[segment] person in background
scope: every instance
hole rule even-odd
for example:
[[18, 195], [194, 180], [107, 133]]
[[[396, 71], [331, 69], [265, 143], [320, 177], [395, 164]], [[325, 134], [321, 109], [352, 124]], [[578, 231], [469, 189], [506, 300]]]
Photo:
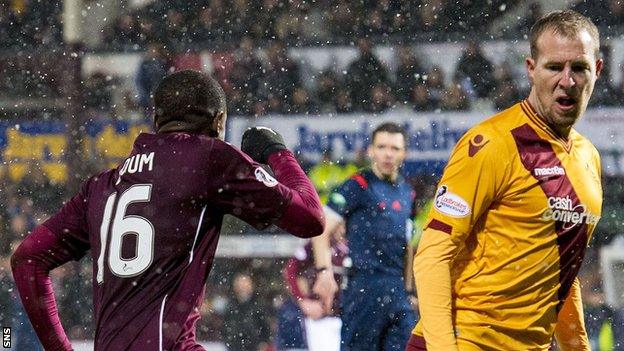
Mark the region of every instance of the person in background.
[[332, 160], [332, 151], [329, 149], [323, 152], [322, 158], [316, 165], [312, 167], [308, 173], [308, 175], [319, 195], [322, 204], [326, 204], [329, 194], [334, 188], [342, 183], [352, 175], [357, 172], [358, 168], [353, 162], [343, 164], [340, 162]]
[[371, 40], [365, 37], [362, 37], [357, 40], [357, 45], [359, 52], [359, 57], [349, 65], [347, 72], [345, 83], [345, 87], [349, 87], [351, 100], [355, 110], [361, 111], [367, 108], [370, 104], [372, 99], [371, 92], [371, 87], [383, 85], [387, 86], [389, 82], [387, 69], [374, 54]]
[[331, 234], [341, 225], [345, 225], [352, 266], [349, 272], [347, 285], [341, 296], [342, 351], [369, 350], [399, 350], [404, 348], [415, 320], [415, 316], [405, 278], [406, 262], [411, 262], [411, 257], [407, 257], [408, 245], [412, 231], [413, 203], [416, 194], [399, 172], [407, 154], [407, 136], [403, 128], [394, 123], [388, 122], [375, 127], [367, 153], [372, 162], [370, 169], [364, 169], [354, 175], [331, 193], [325, 209], [327, 225], [323, 235], [313, 240], [315, 266], [318, 272], [313, 290], [321, 299], [328, 311], [338, 288], [332, 271], [330, 242]]
[[494, 67], [491, 62], [487, 59], [483, 53], [479, 42], [470, 39], [464, 52], [459, 60], [455, 74], [458, 82], [467, 78], [477, 98], [486, 98], [490, 96], [496, 88], [496, 81], [494, 78]]
[[270, 336], [269, 319], [267, 313], [270, 308], [262, 303], [254, 290], [254, 283], [251, 276], [246, 273], [242, 272], [236, 274], [233, 279], [232, 288], [233, 295], [228, 304], [226, 310], [224, 317], [224, 323], [221, 331], [222, 339], [229, 351], [246, 351], [248, 350], [259, 351], [267, 350], [270, 343]]
[[153, 99], [152, 95], [160, 82], [167, 75], [168, 65], [167, 55], [163, 45], [157, 42], [152, 42], [147, 45], [146, 56], [141, 62], [136, 74], [136, 85], [138, 89], [139, 97], [139, 103], [147, 115], [149, 115]]
[[[308, 242], [305, 246], [298, 249], [288, 261], [284, 270], [285, 281], [291, 294], [304, 317], [305, 337], [307, 349], [311, 351], [339, 351], [341, 343], [341, 325], [339, 302], [340, 297], [336, 296], [329, 312], [324, 308], [323, 303], [312, 291], [312, 287], [318, 273], [315, 268], [312, 242]], [[344, 226], [338, 226], [334, 232], [330, 241], [331, 251], [332, 270], [338, 285], [346, 284], [346, 275], [351, 265], [347, 243], [344, 237]]]

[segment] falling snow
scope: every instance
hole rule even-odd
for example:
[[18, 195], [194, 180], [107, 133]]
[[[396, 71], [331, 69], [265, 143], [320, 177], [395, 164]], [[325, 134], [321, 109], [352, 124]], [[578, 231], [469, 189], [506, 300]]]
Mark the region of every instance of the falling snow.
[[[604, 267], [605, 248], [624, 253], [624, 119], [624, 0], [553, 2], [548, 1], [452, 0], [334, 0], [213, 0], [53, 1], [34, 0], [28, 1], [0, 1], [1, 70], [0, 81], [0, 327], [12, 327], [14, 350], [41, 350], [13, 283], [10, 256], [27, 234], [57, 211], [89, 176], [124, 162], [138, 133], [153, 131], [153, 92], [165, 75], [178, 70], [195, 69], [211, 73], [225, 89], [230, 127], [228, 141], [240, 141], [240, 135], [231, 135], [233, 129], [265, 123], [290, 131], [286, 139], [323, 200], [354, 171], [368, 165], [366, 153], [371, 126], [381, 121], [399, 119], [412, 125], [408, 159], [414, 167], [403, 167], [409, 182], [415, 188], [418, 213], [433, 195], [445, 161], [457, 139], [467, 129], [466, 116], [488, 116], [525, 98], [531, 90], [524, 63], [531, 26], [544, 14], [563, 4], [592, 18], [601, 31], [601, 54], [605, 65], [590, 102], [591, 127], [604, 132], [602, 140], [592, 140], [598, 147], [603, 161], [602, 185], [604, 194], [602, 217], [592, 238], [580, 272], [587, 330], [594, 350], [624, 350], [624, 265], [614, 259], [612, 266]], [[283, 271], [289, 259], [302, 244], [273, 226], [262, 232], [229, 215], [224, 219], [220, 249], [207, 282], [204, 302], [198, 310], [197, 338], [211, 349], [224, 350], [297, 348], [295, 331], [283, 326], [284, 319], [302, 319], [300, 310], [284, 281]], [[50, 273], [63, 326], [69, 338], [88, 351], [94, 336], [92, 296], [93, 260], [88, 254], [83, 259], [63, 265]], [[254, 208], [255, 203], [241, 196], [238, 202]], [[231, 213], [241, 216], [246, 207], [240, 204]], [[518, 261], [511, 268], [519, 272], [524, 268]], [[217, 189], [218, 195], [228, 191], [226, 187]], [[391, 300], [385, 295], [379, 305]]]

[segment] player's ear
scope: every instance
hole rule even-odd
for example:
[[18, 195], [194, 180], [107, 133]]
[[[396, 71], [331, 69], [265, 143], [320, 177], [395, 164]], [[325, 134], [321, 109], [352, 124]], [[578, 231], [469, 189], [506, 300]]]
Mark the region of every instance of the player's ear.
[[533, 82], [533, 78], [536, 66], [536, 61], [535, 59], [531, 57], [527, 57], [525, 61], [525, 64], [527, 69], [527, 73], [530, 81]]
[[152, 120], [153, 128], [154, 132], [158, 133], [159, 126], [156, 120], [155, 112], [152, 112]]
[[598, 78], [599, 77], [604, 65], [604, 63], [603, 59], [600, 59], [596, 60], [596, 78]]
[[372, 159], [373, 155], [373, 143], [370, 143], [367, 147], [367, 155], [369, 159]]
[[215, 116], [212, 122], [212, 127], [211, 125], [212, 130], [216, 132], [216, 137], [221, 138], [219, 139], [224, 139], [225, 135], [225, 130], [227, 115], [224, 111], [219, 111]]

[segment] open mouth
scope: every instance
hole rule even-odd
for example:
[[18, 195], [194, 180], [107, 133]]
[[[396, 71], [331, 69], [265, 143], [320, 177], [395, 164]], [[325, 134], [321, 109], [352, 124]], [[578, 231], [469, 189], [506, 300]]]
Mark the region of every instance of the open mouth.
[[571, 107], [575, 105], [577, 101], [575, 98], [569, 97], [560, 97], [556, 99], [556, 102], [563, 107]]

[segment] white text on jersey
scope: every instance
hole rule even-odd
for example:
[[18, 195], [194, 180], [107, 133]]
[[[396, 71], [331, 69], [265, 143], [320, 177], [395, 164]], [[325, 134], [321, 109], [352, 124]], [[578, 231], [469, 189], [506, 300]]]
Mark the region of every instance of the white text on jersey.
[[151, 172], [153, 168], [154, 156], [154, 152], [150, 152], [149, 154], [138, 154], [126, 159], [122, 167], [119, 172], [119, 176], [116, 183], [119, 184], [121, 177], [126, 173], [132, 174], [137, 172], [141, 172], [144, 170], [144, 166], [147, 165], [147, 170]]
[[597, 223], [600, 218], [601, 217], [591, 213], [587, 210], [585, 205], [581, 204], [575, 205], [569, 196], [563, 197], [557, 197], [553, 196], [548, 198], [548, 209], [542, 214], [542, 219], [548, 221], [557, 221], [564, 222], [563, 228], [567, 229], [575, 225], [584, 223], [592, 225]]
[[544, 168], [534, 168], [534, 175], [537, 176], [541, 176], [560, 175], [565, 175], [565, 169], [561, 167], [555, 166], [554, 167]]

